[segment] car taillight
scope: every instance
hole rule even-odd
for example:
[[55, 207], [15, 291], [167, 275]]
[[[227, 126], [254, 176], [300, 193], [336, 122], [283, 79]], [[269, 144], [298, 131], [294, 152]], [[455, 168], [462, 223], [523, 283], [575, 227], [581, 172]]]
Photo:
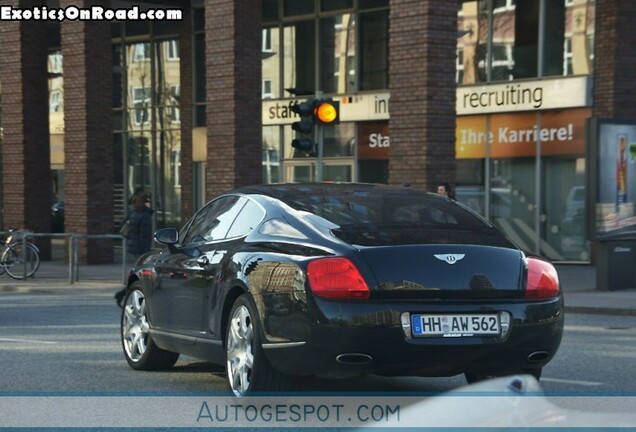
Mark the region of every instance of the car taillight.
[[527, 284], [525, 297], [533, 299], [540, 298], [549, 298], [557, 296], [560, 291], [559, 281], [557, 272], [553, 265], [548, 262], [541, 259], [533, 258], [528, 258], [527, 262], [528, 264]]
[[318, 259], [309, 263], [307, 267], [307, 275], [312, 292], [319, 297], [337, 299], [365, 299], [369, 298], [370, 294], [369, 288], [355, 265], [348, 259], [339, 257]]

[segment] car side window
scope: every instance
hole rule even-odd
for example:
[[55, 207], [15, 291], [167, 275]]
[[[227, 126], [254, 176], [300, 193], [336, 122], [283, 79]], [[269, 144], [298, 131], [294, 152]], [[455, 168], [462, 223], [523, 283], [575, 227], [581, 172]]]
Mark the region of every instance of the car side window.
[[215, 211], [208, 213], [207, 230], [205, 233], [205, 241], [214, 241], [221, 240], [227, 237], [227, 234], [232, 224], [241, 210], [248, 200], [246, 198], [235, 196], [230, 196], [225, 200], [222, 207], [220, 207]]
[[207, 215], [217, 203], [218, 200], [209, 204], [200, 210], [194, 217], [183, 240], [182, 244], [185, 245], [198, 242], [203, 241], [203, 235], [205, 228], [205, 223]]
[[214, 200], [196, 214], [183, 241], [183, 245], [202, 242], [219, 240], [223, 239], [236, 216], [245, 203], [246, 199], [238, 196], [228, 196]]
[[227, 234], [226, 238], [234, 238], [244, 236], [248, 234], [257, 227], [258, 224], [262, 221], [265, 216], [265, 211], [256, 203], [248, 199], [247, 202], [238, 215]]

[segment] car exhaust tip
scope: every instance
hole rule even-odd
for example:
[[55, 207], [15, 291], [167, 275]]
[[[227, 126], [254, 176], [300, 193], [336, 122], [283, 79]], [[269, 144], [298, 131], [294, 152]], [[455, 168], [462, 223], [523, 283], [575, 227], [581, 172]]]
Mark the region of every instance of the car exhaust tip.
[[337, 356], [335, 360], [339, 363], [349, 365], [362, 365], [370, 363], [374, 360], [372, 357], [366, 354], [360, 353], [345, 353]]
[[549, 358], [550, 354], [549, 352], [545, 351], [539, 351], [531, 353], [527, 358], [527, 361], [531, 363], [540, 363], [545, 361]]

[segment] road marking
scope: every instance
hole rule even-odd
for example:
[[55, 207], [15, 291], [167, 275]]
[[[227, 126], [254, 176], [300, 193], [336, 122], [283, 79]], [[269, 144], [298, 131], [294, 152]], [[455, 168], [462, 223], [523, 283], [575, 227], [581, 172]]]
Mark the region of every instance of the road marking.
[[594, 386], [600, 386], [604, 384], [605, 383], [597, 382], [584, 381], [576, 380], [572, 380], [552, 378], [545, 378], [541, 377], [540, 381], [552, 382], [564, 384], [571, 384], [585, 386], [593, 387]]
[[35, 340], [21, 339], [1, 338], [0, 337], [0, 342], [9, 342], [24, 343], [45, 344], [57, 344], [57, 342], [51, 341], [41, 341]]

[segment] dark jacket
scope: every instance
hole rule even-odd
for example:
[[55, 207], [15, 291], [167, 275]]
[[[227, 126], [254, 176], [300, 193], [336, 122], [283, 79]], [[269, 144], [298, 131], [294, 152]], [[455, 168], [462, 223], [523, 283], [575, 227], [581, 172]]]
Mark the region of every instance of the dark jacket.
[[128, 252], [138, 256], [150, 250], [152, 243], [152, 216], [153, 210], [149, 208], [143, 208], [141, 211], [135, 210], [130, 214], [129, 220], [130, 222], [127, 244]]

